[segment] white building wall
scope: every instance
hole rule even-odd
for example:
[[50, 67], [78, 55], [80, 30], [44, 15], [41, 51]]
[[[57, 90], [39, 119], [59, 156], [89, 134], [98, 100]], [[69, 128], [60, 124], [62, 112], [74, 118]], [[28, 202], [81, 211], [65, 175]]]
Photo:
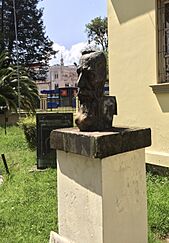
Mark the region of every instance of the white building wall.
[[72, 65], [71, 66], [55, 65], [54, 65], [49, 68], [48, 78], [47, 76], [47, 80], [51, 82], [51, 85], [52, 89], [55, 89], [56, 86], [60, 88], [61, 87], [68, 87], [66, 86], [74, 87], [76, 86], [78, 77], [76, 70], [76, 67]]

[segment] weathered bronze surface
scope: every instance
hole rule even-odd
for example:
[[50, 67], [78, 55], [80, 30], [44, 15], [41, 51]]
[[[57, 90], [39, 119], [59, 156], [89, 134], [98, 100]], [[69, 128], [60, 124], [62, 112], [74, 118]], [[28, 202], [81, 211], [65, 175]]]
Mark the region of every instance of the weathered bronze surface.
[[112, 127], [113, 114], [117, 114], [117, 109], [116, 100], [114, 96], [104, 96], [104, 86], [106, 79], [106, 59], [103, 52], [84, 51], [80, 60], [79, 66], [77, 70], [79, 78], [78, 79], [78, 89], [79, 87], [78, 96], [80, 103], [80, 108], [75, 120], [75, 122], [80, 130], [81, 131], [103, 131]]

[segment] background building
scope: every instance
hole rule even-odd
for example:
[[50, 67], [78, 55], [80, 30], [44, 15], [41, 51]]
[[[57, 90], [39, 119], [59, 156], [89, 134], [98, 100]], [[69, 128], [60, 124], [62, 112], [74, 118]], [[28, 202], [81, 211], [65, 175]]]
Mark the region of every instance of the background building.
[[64, 65], [63, 59], [61, 56], [61, 61], [59, 66], [59, 64], [49, 67], [49, 71], [47, 75], [47, 80], [43, 81], [38, 81], [37, 84], [41, 100], [40, 105], [41, 109], [45, 109], [49, 108], [51, 109], [61, 107], [71, 107], [75, 108], [76, 106], [77, 83], [78, 77], [77, 72], [77, 68], [75, 65], [65, 66]]
[[44, 90], [49, 90], [50, 89], [50, 85], [51, 86], [49, 81], [36, 81], [36, 82], [38, 89], [40, 95], [41, 93], [41, 91]]
[[51, 84], [51, 89], [56, 89], [58, 86], [58, 88], [65, 87], [76, 87], [77, 85], [77, 81], [78, 77], [77, 72], [77, 67], [74, 65], [64, 66], [64, 62], [62, 57], [61, 60], [60, 65], [58, 64], [54, 65], [50, 67], [49, 68], [49, 72], [47, 78], [47, 82], [48, 80]]

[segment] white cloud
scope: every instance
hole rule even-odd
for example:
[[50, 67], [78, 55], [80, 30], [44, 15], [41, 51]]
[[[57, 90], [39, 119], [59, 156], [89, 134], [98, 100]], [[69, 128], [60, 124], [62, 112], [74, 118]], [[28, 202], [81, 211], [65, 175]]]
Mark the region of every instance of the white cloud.
[[61, 45], [57, 44], [59, 43], [54, 43], [53, 45], [53, 49], [56, 51], [60, 51], [56, 54], [56, 58], [54, 58], [50, 61], [50, 65], [59, 64], [60, 64], [61, 55], [63, 57], [64, 61], [64, 65], [73, 65], [75, 63], [79, 64], [79, 60], [81, 56], [81, 53], [84, 49], [89, 48], [93, 49], [97, 49], [94, 42], [91, 42], [89, 45], [88, 42], [79, 42], [81, 43], [74, 44], [70, 49], [66, 49], [65, 46]]
[[56, 58], [55, 58], [50, 61], [50, 65], [59, 64], [60, 64], [61, 54], [62, 56], [64, 61], [64, 65], [73, 65], [75, 61], [78, 65], [81, 54], [81, 51], [87, 47], [88, 45], [88, 43], [86, 42], [79, 42], [81, 43], [74, 44], [70, 49], [66, 49], [65, 46], [62, 46], [56, 43], [55, 42], [53, 46], [54, 50], [59, 51], [56, 55]]

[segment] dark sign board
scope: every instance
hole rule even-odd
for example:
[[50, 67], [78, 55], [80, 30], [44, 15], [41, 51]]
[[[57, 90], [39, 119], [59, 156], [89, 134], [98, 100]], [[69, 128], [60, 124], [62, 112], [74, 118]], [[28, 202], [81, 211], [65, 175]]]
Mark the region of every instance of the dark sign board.
[[56, 168], [56, 151], [50, 148], [50, 135], [51, 131], [58, 128], [62, 128], [73, 127], [73, 113], [37, 113], [36, 116], [37, 136], [37, 168], [40, 169], [44, 169], [50, 167]]

